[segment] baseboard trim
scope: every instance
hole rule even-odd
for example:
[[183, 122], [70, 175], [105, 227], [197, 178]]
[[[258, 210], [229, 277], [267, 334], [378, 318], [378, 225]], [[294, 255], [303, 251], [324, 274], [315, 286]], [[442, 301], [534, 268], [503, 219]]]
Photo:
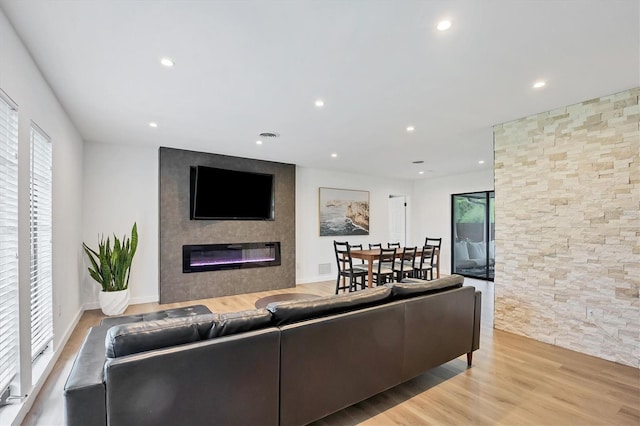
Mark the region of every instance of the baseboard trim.
[[296, 280], [296, 284], [305, 284], [321, 282], [328, 281], [335, 281], [336, 277], [335, 273], [330, 275], [325, 275], [312, 277], [308, 277]]
[[[134, 305], [148, 303], [152, 303], [159, 302], [158, 296], [144, 296], [142, 297], [135, 297], [130, 299], [129, 305]], [[99, 302], [88, 302], [83, 305], [83, 310], [91, 310], [100, 309]]]

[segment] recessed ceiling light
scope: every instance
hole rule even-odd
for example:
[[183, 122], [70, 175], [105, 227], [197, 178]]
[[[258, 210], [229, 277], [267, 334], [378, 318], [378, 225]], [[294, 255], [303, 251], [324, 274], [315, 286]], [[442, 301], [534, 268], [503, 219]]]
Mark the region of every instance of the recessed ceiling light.
[[546, 85], [546, 81], [542, 80], [538, 80], [540, 81], [536, 81], [533, 85], [533, 88], [537, 88], [536, 89], [544, 87]]
[[407, 126], [406, 129], [407, 132], [413, 132], [415, 129], [415, 127], [413, 126]]
[[263, 142], [261, 140], [257, 140], [256, 143], [258, 145], [262, 145]]
[[424, 174], [424, 171], [419, 171], [419, 174], [422, 175]]
[[486, 162], [484, 160], [480, 160], [479, 159], [478, 164], [483, 164]]
[[331, 156], [333, 158], [337, 158], [338, 154], [337, 156], [337, 153], [332, 153]]
[[156, 128], [158, 127], [158, 124], [155, 122], [149, 122], [149, 127]]
[[175, 63], [172, 59], [167, 57], [163, 57], [160, 61], [161, 64], [166, 67], [172, 67], [176, 64]]
[[440, 31], [444, 31], [450, 28], [452, 24], [450, 20], [441, 20], [443, 21], [439, 21], [437, 25], [437, 29]]
[[315, 106], [319, 108], [323, 107], [324, 105], [324, 101], [321, 99], [317, 99], [315, 102]]

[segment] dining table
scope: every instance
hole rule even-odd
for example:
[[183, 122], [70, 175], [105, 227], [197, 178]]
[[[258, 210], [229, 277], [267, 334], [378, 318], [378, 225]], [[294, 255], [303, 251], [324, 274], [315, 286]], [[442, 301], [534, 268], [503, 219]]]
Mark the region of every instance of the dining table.
[[[380, 249], [366, 249], [364, 250], [352, 250], [350, 251], [352, 259], [360, 259], [366, 261], [368, 266], [368, 286], [373, 288], [373, 272], [374, 262], [380, 259]], [[436, 278], [440, 278], [440, 260], [439, 251], [436, 247], [433, 254], [436, 258], [436, 262], [435, 266], [436, 270]], [[396, 253], [396, 257], [400, 257], [403, 253], [403, 249], [398, 249]], [[422, 255], [423, 249], [418, 247], [416, 254], [418, 256]]]

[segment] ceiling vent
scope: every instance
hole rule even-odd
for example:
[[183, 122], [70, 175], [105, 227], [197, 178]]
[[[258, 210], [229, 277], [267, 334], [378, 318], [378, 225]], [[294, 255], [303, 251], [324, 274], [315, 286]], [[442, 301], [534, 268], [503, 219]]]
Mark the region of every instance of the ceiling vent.
[[280, 136], [280, 134], [279, 133], [271, 132], [262, 132], [264, 133], [260, 133], [259, 136], [265, 138], [276, 138]]

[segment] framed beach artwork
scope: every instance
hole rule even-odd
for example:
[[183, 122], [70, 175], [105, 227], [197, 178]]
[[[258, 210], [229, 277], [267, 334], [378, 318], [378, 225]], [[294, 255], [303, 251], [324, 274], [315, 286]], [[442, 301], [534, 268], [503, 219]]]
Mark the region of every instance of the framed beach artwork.
[[320, 236], [338, 236], [361, 235], [369, 235], [369, 191], [350, 190], [319, 187], [319, 224]]

